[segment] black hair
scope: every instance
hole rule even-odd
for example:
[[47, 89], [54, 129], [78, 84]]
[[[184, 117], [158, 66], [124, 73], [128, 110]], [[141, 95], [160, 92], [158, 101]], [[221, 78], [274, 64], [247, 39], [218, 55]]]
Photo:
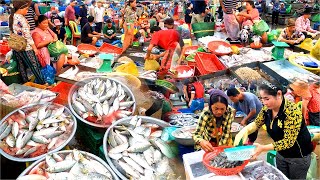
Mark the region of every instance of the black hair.
[[97, 2], [94, 0], [90, 3], [93, 4]]
[[255, 8], [254, 2], [252, 1], [246, 1], [246, 3], [248, 3], [253, 7], [251, 8]]
[[262, 90], [266, 92], [269, 95], [276, 97], [278, 92], [278, 91], [282, 91], [281, 92], [283, 96], [286, 92], [286, 88], [285, 90], [283, 87], [276, 85], [274, 85], [270, 83], [265, 83], [259, 86], [259, 88], [260, 92]]
[[161, 30], [161, 28], [157, 26], [154, 26], [150, 28], [150, 32], [153, 33]]
[[215, 96], [217, 95], [211, 95], [210, 98], [209, 105], [209, 109], [212, 113], [212, 105], [218, 102], [222, 103], [226, 105], [226, 109], [228, 106], [228, 100], [226, 98], [219, 95]]
[[44, 21], [49, 19], [48, 18], [48, 17], [44, 15], [40, 15], [38, 18], [38, 24], [39, 24]]
[[12, 1], [13, 7], [14, 8], [10, 8], [9, 24], [9, 28], [12, 33], [13, 31], [13, 19], [14, 13], [20, 9], [23, 9], [28, 7], [28, 9], [32, 2], [31, 0], [22, 1], [20, 0], [14, 0]]
[[88, 18], [88, 22], [91, 23], [94, 21], [94, 17], [93, 16], [89, 16]]
[[171, 18], [167, 18], [164, 20], [164, 24], [170, 25], [174, 25], [174, 20]]
[[107, 23], [112, 23], [112, 20], [111, 19], [107, 19], [106, 22]]
[[192, 3], [187, 3], [186, 7], [187, 6], [188, 9]]
[[241, 93], [235, 88], [229, 88], [227, 91], [227, 96], [231, 97], [235, 97]]

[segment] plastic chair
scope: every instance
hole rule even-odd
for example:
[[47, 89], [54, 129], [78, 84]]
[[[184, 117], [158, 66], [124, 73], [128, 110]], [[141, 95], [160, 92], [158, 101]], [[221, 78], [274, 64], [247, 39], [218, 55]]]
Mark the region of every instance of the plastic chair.
[[81, 32], [79, 32], [78, 25], [73, 21], [69, 21], [69, 25], [71, 29], [72, 35], [72, 42], [74, 43], [72, 43], [75, 47], [76, 45], [77, 39], [80, 39], [81, 37]]

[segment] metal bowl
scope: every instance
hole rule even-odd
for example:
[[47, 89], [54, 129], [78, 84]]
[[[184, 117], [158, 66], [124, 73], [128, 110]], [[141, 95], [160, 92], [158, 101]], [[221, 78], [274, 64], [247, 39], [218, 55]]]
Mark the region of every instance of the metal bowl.
[[185, 127], [179, 128], [172, 132], [172, 136], [174, 137], [176, 142], [179, 144], [186, 146], [193, 146], [195, 143], [192, 137], [190, 138], [182, 138], [178, 136], [178, 133], [181, 131], [189, 131], [193, 130], [193, 132], [196, 128], [196, 126], [189, 126]]
[[[13, 161], [22, 162], [26, 162], [35, 161], [39, 159], [44, 158], [46, 154], [56, 152], [64, 148], [71, 140], [75, 134], [77, 127], [77, 122], [75, 118], [72, 114], [70, 110], [66, 107], [64, 107], [66, 112], [67, 111], [70, 114], [74, 122], [72, 131], [69, 137], [65, 142], [55, 149], [52, 150], [46, 153], [36, 157], [30, 158], [20, 158], [12, 156], [8, 154], [1, 149], [0, 150], [0, 154], [9, 159]], [[52, 104], [56, 106], [62, 106], [62, 105], [54, 103], [39, 103], [35, 104], [30, 104], [17, 109], [13, 111], [7, 115], [1, 120], [0, 124], [1, 124], [8, 118], [19, 110], [26, 109], [24, 108], [29, 108], [33, 106], [49, 104]]]
[[94, 127], [101, 128], [107, 128], [110, 126], [108, 125], [103, 125], [90, 122], [84, 119], [76, 113], [76, 112], [73, 108], [72, 104], [71, 104], [73, 92], [74, 93], [79, 87], [84, 86], [84, 85], [92, 80], [99, 78], [104, 80], [108, 79], [112, 82], [113, 81], [122, 86], [127, 94], [130, 96], [135, 103], [134, 103], [132, 111], [134, 113], [136, 109], [136, 100], [133, 93], [126, 85], [119, 81], [112, 78], [110, 78], [99, 76], [95, 76], [97, 77], [89, 78], [88, 78], [82, 81], [80, 81], [74, 84], [70, 90], [68, 96], [68, 104], [71, 111], [76, 118], [89, 125]]
[[[103, 165], [111, 174], [112, 175], [114, 180], [119, 180], [119, 179], [116, 174], [115, 174], [107, 163], [97, 156], [93, 154], [83, 151], [79, 151], [83, 154], [84, 154], [89, 157], [97, 161]], [[33, 163], [26, 169], [20, 174], [18, 178], [26, 175], [37, 165], [41, 162], [44, 161], [45, 161], [45, 157], [42, 157], [42, 158]], [[72, 150], [63, 150], [63, 151], [56, 152], [60, 154], [65, 154], [72, 153]], [[51, 152], [50, 154], [52, 154]]]
[[[128, 124], [132, 118], [133, 117], [127, 117], [117, 121], [110, 126], [107, 130], [104, 136], [103, 141], [103, 149], [107, 162], [120, 179], [124, 180], [128, 180], [128, 178], [124, 175], [117, 169], [108, 155], [108, 137], [110, 130], [112, 130], [113, 127], [119, 125]], [[167, 123], [161, 120], [155, 118], [144, 116], [139, 116], [137, 117], [142, 119], [142, 122], [151, 123], [157, 124], [158, 126], [163, 127], [167, 127], [171, 126]]]

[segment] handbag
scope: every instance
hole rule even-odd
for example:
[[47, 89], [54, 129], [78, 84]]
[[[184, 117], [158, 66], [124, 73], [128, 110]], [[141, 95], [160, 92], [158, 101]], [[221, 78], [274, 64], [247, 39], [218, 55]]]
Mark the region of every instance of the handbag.
[[8, 40], [8, 44], [10, 48], [16, 51], [24, 51], [26, 48], [27, 44], [27, 40], [25, 38], [14, 33], [11, 33]]

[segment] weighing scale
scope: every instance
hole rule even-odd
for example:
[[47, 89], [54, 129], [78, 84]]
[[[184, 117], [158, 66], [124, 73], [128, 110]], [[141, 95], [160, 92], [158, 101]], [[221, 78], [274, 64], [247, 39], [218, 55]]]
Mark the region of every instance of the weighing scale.
[[284, 55], [284, 50], [286, 47], [290, 47], [287, 43], [283, 42], [274, 41], [271, 43], [273, 43], [275, 47], [272, 50], [272, 58], [276, 60], [285, 60]]
[[111, 72], [112, 72], [111, 63], [111, 62], [114, 58], [115, 57], [111, 54], [100, 54], [99, 56], [100, 60], [101, 58], [103, 62], [100, 68], [98, 69], [97, 70], [98, 73]]

